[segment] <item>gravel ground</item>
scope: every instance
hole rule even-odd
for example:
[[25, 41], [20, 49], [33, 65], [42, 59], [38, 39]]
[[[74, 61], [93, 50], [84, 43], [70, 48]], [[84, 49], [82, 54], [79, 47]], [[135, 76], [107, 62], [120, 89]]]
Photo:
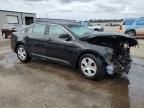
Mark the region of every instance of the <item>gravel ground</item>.
[[7, 49], [7, 52], [2, 52], [5, 50], [0, 50], [0, 86], [1, 84], [0, 93], [0, 105], [3, 108], [144, 108], [144, 87], [142, 83], [144, 81], [143, 77], [144, 75], [143, 70], [144, 72], [144, 60], [139, 59], [135, 58], [134, 59], [130, 73], [127, 77], [123, 78], [106, 78], [101, 81], [91, 81], [86, 79], [82, 77], [80, 73], [76, 70], [59, 65], [50, 63], [46, 61], [37, 60], [33, 59], [30, 63], [26, 64], [20, 63], [14, 53]]

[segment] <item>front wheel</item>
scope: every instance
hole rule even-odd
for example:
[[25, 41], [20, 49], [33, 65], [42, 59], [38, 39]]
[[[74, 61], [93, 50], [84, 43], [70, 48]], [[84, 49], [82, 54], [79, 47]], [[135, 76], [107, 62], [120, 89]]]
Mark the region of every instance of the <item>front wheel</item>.
[[103, 78], [104, 76], [104, 67], [105, 67], [101, 59], [97, 56], [90, 54], [87, 54], [83, 55], [80, 59], [79, 64], [79, 68], [83, 76], [87, 78], [88, 79], [95, 80], [99, 80]]
[[31, 59], [31, 58], [28, 53], [24, 46], [23, 45], [19, 45], [17, 48], [17, 55], [20, 61], [24, 63], [26, 63], [30, 61]]

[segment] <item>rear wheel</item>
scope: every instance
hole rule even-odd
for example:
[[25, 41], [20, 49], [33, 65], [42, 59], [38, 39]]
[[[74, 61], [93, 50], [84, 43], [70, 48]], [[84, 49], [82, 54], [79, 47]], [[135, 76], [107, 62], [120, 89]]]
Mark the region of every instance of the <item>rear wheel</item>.
[[79, 64], [79, 68], [83, 76], [87, 78], [88, 79], [95, 80], [99, 80], [103, 78], [104, 76], [104, 65], [101, 59], [100, 58], [95, 56], [91, 54], [87, 54], [83, 55], [80, 59]]
[[126, 34], [127, 34], [134, 37], [136, 34], [134, 31], [127, 31]]
[[17, 55], [20, 61], [24, 63], [26, 63], [30, 61], [31, 59], [31, 58], [28, 53], [24, 46], [23, 45], [19, 45], [17, 48]]

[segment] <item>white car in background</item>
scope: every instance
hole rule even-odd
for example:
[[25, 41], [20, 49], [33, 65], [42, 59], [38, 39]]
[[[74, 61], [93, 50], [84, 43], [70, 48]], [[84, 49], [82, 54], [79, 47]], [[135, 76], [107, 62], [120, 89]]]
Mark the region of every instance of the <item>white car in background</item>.
[[89, 26], [87, 27], [95, 31], [102, 32], [104, 31], [104, 28], [102, 26], [99, 25], [95, 26]]
[[80, 24], [84, 26], [86, 26], [92, 30], [100, 32], [103, 32], [104, 31], [104, 27], [100, 26], [99, 24], [97, 25], [91, 25], [90, 22], [85, 22], [81, 21]]

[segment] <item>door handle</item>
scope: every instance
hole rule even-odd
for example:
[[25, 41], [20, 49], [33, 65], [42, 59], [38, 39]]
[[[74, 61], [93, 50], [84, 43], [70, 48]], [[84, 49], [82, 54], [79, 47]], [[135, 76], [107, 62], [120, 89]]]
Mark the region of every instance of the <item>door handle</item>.
[[27, 34], [25, 37], [25, 39], [28, 39], [29, 38]]
[[26, 35], [24, 36], [27, 38], [30, 36]]
[[51, 41], [51, 38], [46, 39], [49, 41]]

